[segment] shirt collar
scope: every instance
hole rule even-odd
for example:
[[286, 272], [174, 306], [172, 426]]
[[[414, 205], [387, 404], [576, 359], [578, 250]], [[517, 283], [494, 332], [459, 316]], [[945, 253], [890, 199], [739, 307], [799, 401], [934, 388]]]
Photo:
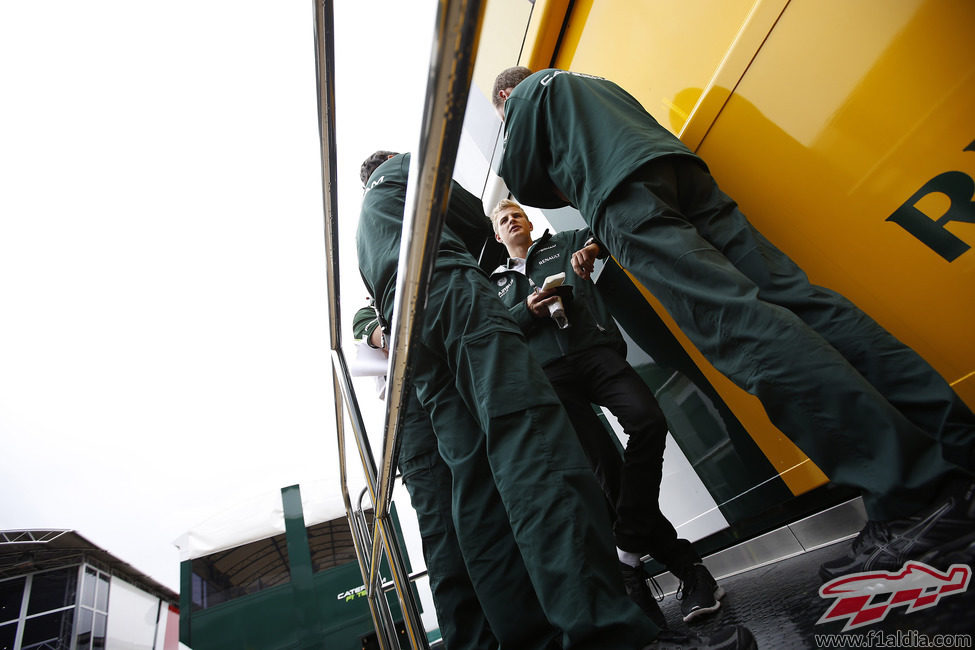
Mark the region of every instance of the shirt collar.
[[518, 272], [524, 275], [526, 274], [526, 258], [513, 258], [509, 257], [505, 265], [505, 269]]

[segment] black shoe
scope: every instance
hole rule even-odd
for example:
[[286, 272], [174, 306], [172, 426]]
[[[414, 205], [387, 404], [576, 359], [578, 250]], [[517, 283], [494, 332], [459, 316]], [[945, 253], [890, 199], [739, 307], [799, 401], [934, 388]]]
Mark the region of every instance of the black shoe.
[[940, 556], [940, 569], [945, 570], [952, 565], [957, 564], [966, 564], [970, 566], [975, 566], [975, 536], [970, 540], [966, 541], [962, 541], [958, 544], [954, 545]]
[[699, 649], [726, 650], [757, 650], [757, 645], [753, 636], [747, 628], [742, 626], [734, 626], [732, 627], [723, 627], [707, 636], [688, 634], [671, 630], [662, 630], [654, 642], [644, 648], [644, 650], [695, 650]]
[[681, 610], [684, 622], [689, 622], [701, 616], [717, 611], [720, 607], [720, 598], [724, 597], [725, 593], [724, 589], [718, 585], [706, 567], [700, 563], [695, 563], [681, 570], [679, 577], [681, 582], [676, 595], [681, 604]]
[[937, 504], [912, 517], [887, 521], [869, 521], [854, 541], [849, 552], [843, 557], [824, 563], [820, 568], [820, 576], [824, 582], [849, 574], [867, 571], [895, 571], [900, 569], [906, 561], [913, 559], [940, 567], [942, 558], [965, 547], [975, 539], [975, 483], [967, 480], [954, 484]]
[[650, 590], [648, 583], [649, 578], [642, 565], [635, 568], [621, 561], [619, 564], [627, 594], [634, 603], [662, 630], [667, 628], [666, 620]]

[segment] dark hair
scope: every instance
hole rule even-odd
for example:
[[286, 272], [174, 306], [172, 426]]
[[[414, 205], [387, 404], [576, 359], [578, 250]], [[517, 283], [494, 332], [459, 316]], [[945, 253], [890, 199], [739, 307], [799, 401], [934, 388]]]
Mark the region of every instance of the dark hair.
[[364, 188], [369, 178], [378, 167], [389, 158], [398, 154], [397, 152], [382, 150], [378, 150], [365, 159], [360, 168], [360, 179]]
[[496, 108], [501, 106], [502, 102], [501, 98], [499, 94], [501, 90], [516, 87], [519, 83], [532, 74], [531, 70], [523, 66], [515, 66], [503, 70], [496, 78], [492, 93], [492, 102]]

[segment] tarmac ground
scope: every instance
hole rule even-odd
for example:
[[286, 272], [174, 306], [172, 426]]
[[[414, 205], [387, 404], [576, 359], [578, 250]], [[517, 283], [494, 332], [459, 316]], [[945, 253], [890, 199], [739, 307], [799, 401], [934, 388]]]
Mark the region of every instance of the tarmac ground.
[[[928, 591], [907, 589], [907, 580], [893, 582], [898, 588], [846, 603], [851, 614], [868, 608], [878, 615], [877, 621], [843, 631], [849, 617], [817, 623], [834, 604], [837, 598], [819, 596], [822, 582], [818, 574], [819, 564], [845, 554], [851, 540], [839, 543], [719, 580], [726, 592], [721, 609], [706, 618], [686, 624], [682, 622], [679, 603], [673, 594], [669, 594], [660, 605], [671, 627], [705, 634], [716, 626], [739, 624], [747, 626], [753, 633], [760, 649], [850, 647], [894, 648], [935, 647], [975, 647], [975, 580], [969, 581], [965, 590], [943, 591], [938, 599], [930, 596], [949, 581], [936, 582]], [[918, 605], [934, 601], [921, 610]], [[965, 571], [955, 573], [959, 581]], [[907, 611], [913, 601], [914, 611]]]

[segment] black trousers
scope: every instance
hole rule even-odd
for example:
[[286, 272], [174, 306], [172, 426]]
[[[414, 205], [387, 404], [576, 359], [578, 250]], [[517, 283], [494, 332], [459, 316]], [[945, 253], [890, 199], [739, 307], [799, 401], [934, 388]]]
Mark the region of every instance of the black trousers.
[[[614, 532], [618, 548], [629, 552], [648, 553], [679, 575], [685, 565], [701, 561], [687, 540], [679, 539], [673, 526], [660, 511], [659, 500], [664, 450], [668, 428], [665, 418], [651, 390], [621, 354], [611, 347], [597, 346], [565, 357], [543, 367], [567, 412], [599, 482], [615, 511]], [[618, 419], [629, 439], [622, 459], [612, 436], [593, 410], [592, 403], [605, 407]]]

